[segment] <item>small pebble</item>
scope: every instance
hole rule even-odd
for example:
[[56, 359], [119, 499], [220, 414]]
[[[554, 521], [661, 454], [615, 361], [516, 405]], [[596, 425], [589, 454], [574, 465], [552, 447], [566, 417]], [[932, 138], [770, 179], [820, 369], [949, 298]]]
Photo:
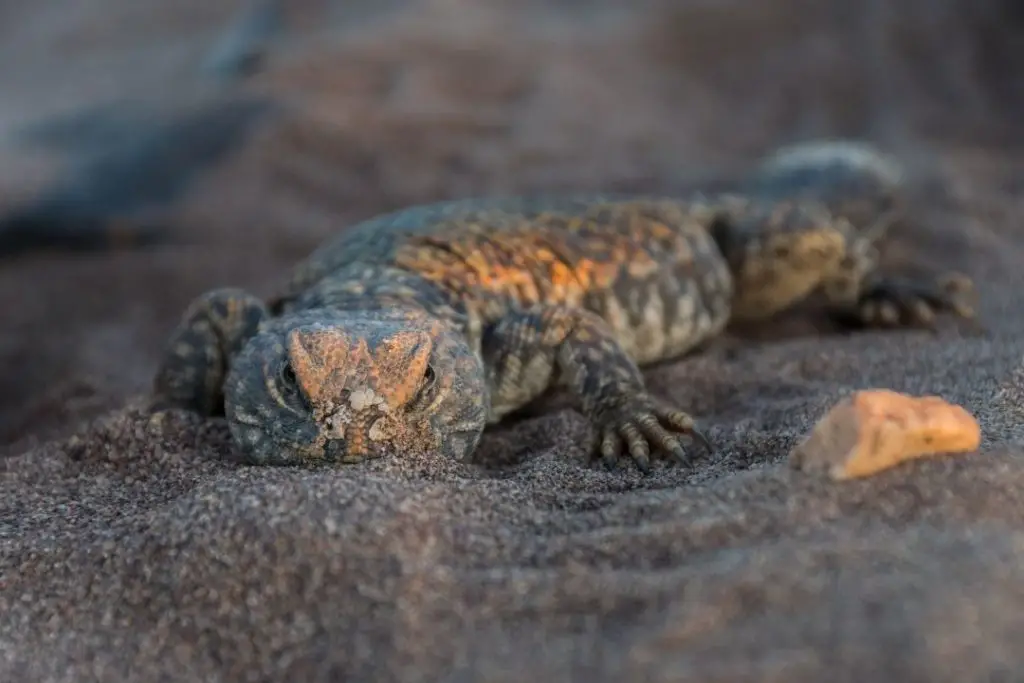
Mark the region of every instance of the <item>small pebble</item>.
[[885, 389], [859, 391], [836, 404], [813, 428], [806, 438], [791, 451], [790, 463], [794, 468], [810, 473], [825, 474], [835, 481], [870, 476], [909, 460], [933, 455], [970, 452], [979, 449], [981, 438], [980, 426], [969, 412], [936, 396], [915, 397]]

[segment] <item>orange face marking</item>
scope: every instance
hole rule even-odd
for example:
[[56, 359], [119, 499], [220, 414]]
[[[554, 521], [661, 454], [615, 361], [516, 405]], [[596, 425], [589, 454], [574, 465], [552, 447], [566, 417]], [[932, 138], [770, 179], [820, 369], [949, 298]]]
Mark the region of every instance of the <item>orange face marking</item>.
[[367, 406], [382, 398], [390, 409], [398, 409], [413, 399], [420, 387], [434, 348], [434, 341], [441, 333], [441, 323], [433, 320], [425, 330], [399, 330], [375, 343], [372, 351], [365, 339], [353, 337], [336, 329], [312, 330], [297, 330], [288, 335], [287, 342], [290, 363], [298, 384], [309, 400], [315, 417], [322, 420], [340, 409], [339, 401], [349, 391], [352, 397], [345, 409], [353, 409], [351, 424], [346, 427], [346, 438], [353, 444], [358, 443], [367, 427], [357, 418], [364, 408], [356, 404], [359, 389], [366, 391], [368, 396], [375, 397]]
[[353, 345], [352, 340], [343, 332], [332, 329], [312, 331], [295, 331], [288, 335], [287, 342], [291, 365], [297, 382], [314, 407], [314, 411], [322, 409], [332, 396], [337, 396], [345, 381], [349, 367], [358, 362], [359, 358], [368, 356], [365, 341], [360, 339]]
[[378, 348], [373, 361], [377, 389], [391, 408], [399, 408], [412, 399], [419, 387], [426, 370], [433, 348], [431, 335], [422, 331], [400, 331], [385, 339]]

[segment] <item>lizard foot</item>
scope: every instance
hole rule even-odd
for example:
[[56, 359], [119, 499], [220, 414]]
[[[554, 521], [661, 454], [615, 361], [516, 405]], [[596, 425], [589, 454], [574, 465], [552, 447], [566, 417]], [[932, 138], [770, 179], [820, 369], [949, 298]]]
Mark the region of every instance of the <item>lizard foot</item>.
[[976, 296], [973, 283], [967, 276], [957, 273], [949, 273], [931, 282], [886, 278], [870, 286], [861, 296], [855, 312], [856, 322], [863, 326], [893, 328], [898, 327], [933, 327], [938, 314], [950, 312], [965, 320], [974, 321]]
[[172, 408], [186, 409], [206, 416], [223, 414], [223, 400], [222, 385], [232, 357], [255, 332], [268, 314], [263, 302], [245, 291], [234, 288], [222, 288], [205, 292], [191, 303], [170, 335], [153, 381], [153, 389], [150, 402], [152, 411], [160, 411]]
[[680, 443], [679, 435], [685, 435], [702, 447], [709, 455], [713, 450], [707, 438], [696, 428], [694, 420], [690, 415], [646, 394], [639, 394], [614, 407], [602, 412], [595, 424], [599, 427], [592, 442], [591, 453], [599, 449], [604, 465], [614, 467], [626, 452], [642, 472], [650, 473], [652, 447], [672, 457], [681, 464], [690, 465], [691, 458]]

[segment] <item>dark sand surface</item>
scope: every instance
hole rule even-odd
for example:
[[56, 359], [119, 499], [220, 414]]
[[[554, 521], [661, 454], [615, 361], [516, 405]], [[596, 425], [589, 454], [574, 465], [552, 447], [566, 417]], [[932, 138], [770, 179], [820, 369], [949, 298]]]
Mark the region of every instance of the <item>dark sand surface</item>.
[[[154, 15], [152, 5], [107, 0], [82, 4], [7, 3], [0, 7], [0, 137], [0, 207], [10, 215], [78, 193], [69, 225], [111, 221], [129, 228], [173, 226], [174, 243], [119, 253], [26, 255], [0, 262], [0, 448], [0, 680], [7, 681], [524, 681], [1012, 681], [1024, 671], [1024, 321], [1018, 307], [1024, 280], [1024, 80], [1024, 17], [1011, 1], [757, 1], [656, 3], [445, 1], [380, 4], [360, 12], [327, 2], [294, 2], [263, 71], [230, 85], [202, 76], [202, 63], [236, 6], [187, 0]], [[667, 191], [734, 172], [779, 143], [838, 134], [870, 139], [899, 155], [912, 171], [913, 218], [889, 244], [892, 263], [956, 267], [977, 278], [987, 336], [958, 331], [838, 334], [807, 313], [649, 372], [651, 388], [697, 415], [719, 450], [691, 471], [609, 472], [584, 465], [577, 448], [587, 425], [562, 407], [503, 427], [485, 437], [477, 464], [407, 458], [332, 471], [251, 468], [234, 464], [224, 423], [175, 414], [152, 420], [137, 410], [166, 334], [188, 301], [205, 288], [234, 283], [265, 293], [319, 240], [353, 221], [403, 204], [472, 194], [603, 188]], [[828, 406], [849, 390], [873, 386], [940, 395], [973, 411], [984, 428], [981, 453], [902, 466], [870, 480], [834, 485], [792, 474], [784, 456]]]

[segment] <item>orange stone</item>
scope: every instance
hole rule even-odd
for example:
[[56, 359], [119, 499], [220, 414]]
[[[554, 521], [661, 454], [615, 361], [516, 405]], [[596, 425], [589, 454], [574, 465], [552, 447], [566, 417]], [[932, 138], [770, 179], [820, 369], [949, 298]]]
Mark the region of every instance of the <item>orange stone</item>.
[[796, 469], [815, 474], [825, 474], [835, 481], [870, 476], [908, 460], [934, 455], [971, 452], [979, 448], [981, 440], [980, 426], [969, 412], [936, 396], [912, 396], [885, 389], [871, 389], [857, 392], [836, 404], [814, 427], [804, 440], [790, 452], [790, 464]]

